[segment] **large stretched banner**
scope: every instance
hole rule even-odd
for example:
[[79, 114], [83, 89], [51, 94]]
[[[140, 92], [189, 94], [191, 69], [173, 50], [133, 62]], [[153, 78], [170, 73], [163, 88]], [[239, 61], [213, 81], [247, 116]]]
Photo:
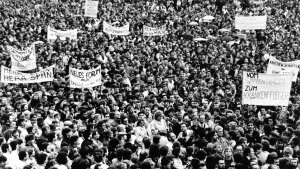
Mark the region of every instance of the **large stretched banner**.
[[144, 25], [143, 28], [143, 36], [162, 36], [167, 34], [168, 32], [167, 33], [166, 28], [167, 27], [163, 26], [159, 28], [155, 28], [147, 26]]
[[48, 25], [47, 34], [47, 40], [49, 41], [53, 41], [57, 39], [58, 37], [62, 40], [66, 40], [67, 37], [71, 39], [72, 40], [77, 40], [77, 29], [70, 30], [64, 31], [57, 30], [52, 28], [49, 26]]
[[86, 0], [85, 3], [85, 16], [90, 17], [97, 18], [98, 8], [98, 3], [100, 2], [96, 1]]
[[284, 62], [280, 61], [275, 58], [271, 56], [269, 57], [269, 61], [267, 69], [267, 74], [292, 74], [293, 76], [293, 81], [295, 82], [297, 79], [298, 74], [300, 66], [300, 60], [289, 62]]
[[101, 66], [98, 67], [90, 70], [81, 70], [73, 68], [70, 68], [70, 87], [73, 88], [89, 88], [101, 85]]
[[32, 45], [24, 50], [19, 50], [10, 46], [8, 46], [8, 50], [10, 54], [11, 58], [11, 69], [19, 71], [26, 71], [31, 70], [36, 68], [36, 59], [35, 46], [33, 43]]
[[267, 16], [236, 16], [235, 19], [235, 29], [242, 30], [253, 30], [262, 29], [266, 29], [267, 21]]
[[106, 34], [117, 35], [128, 35], [130, 34], [129, 29], [129, 23], [128, 23], [125, 25], [121, 27], [116, 27], [111, 25], [104, 21], [103, 24], [103, 32], [108, 33]]
[[23, 73], [6, 67], [2, 65], [1, 68], [1, 77], [0, 81], [3, 83], [12, 83], [16, 84], [23, 83], [39, 83], [44, 82], [53, 81], [54, 76], [53, 73], [53, 67], [51, 66], [40, 71], [35, 73]]
[[264, 74], [260, 73], [246, 72], [244, 70], [243, 74], [242, 97], [242, 104], [256, 105], [271, 106], [288, 106], [292, 82], [292, 74], [287, 74], [283, 75], [277, 74]]

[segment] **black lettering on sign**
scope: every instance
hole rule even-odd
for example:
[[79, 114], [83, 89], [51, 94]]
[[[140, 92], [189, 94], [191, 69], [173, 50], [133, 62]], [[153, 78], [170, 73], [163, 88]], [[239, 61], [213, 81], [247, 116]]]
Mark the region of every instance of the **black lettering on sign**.
[[246, 85], [245, 88], [246, 86], [245, 91], [257, 91], [257, 86], [252, 86]]
[[258, 73], [254, 73], [248, 72], [247, 75], [247, 77], [254, 78], [258, 78]]

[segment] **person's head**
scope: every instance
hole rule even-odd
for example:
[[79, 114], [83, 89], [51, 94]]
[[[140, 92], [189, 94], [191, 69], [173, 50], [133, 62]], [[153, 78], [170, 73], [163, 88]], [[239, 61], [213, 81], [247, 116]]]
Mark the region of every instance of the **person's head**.
[[224, 150], [224, 157], [227, 158], [233, 157], [233, 149], [230, 147], [226, 147]]
[[56, 157], [56, 162], [61, 165], [66, 165], [68, 163], [67, 154], [63, 152], [59, 152], [57, 156]]
[[18, 141], [14, 140], [10, 142], [10, 146], [12, 151], [16, 150], [17, 148], [18, 143], [16, 142]]
[[99, 163], [103, 161], [103, 157], [102, 153], [96, 153], [93, 155], [95, 162]]
[[293, 149], [290, 147], [285, 147], [283, 151], [284, 156], [287, 157], [294, 155], [293, 154]]
[[225, 167], [225, 160], [223, 159], [219, 159], [218, 162], [218, 169], [224, 169]]
[[215, 143], [214, 148], [217, 153], [221, 154], [223, 150], [222, 145], [218, 143]]
[[269, 151], [270, 146], [269, 141], [265, 140], [264, 140], [262, 142], [262, 150], [265, 151]]
[[39, 153], [35, 155], [35, 157], [37, 164], [42, 165], [44, 165], [47, 159], [47, 154], [43, 153]]
[[223, 127], [219, 126], [216, 126], [215, 130], [218, 136], [221, 137], [222, 137], [224, 133], [223, 132]]
[[235, 149], [235, 152], [238, 153], [243, 154], [243, 146], [241, 145], [237, 145]]
[[19, 155], [19, 160], [24, 161], [26, 161], [28, 157], [28, 153], [25, 151], [23, 150], [19, 152], [18, 157]]
[[91, 135], [91, 134], [90, 130], [85, 130], [83, 133], [83, 138], [86, 140], [90, 139]]
[[248, 157], [248, 156], [252, 157], [254, 153], [253, 148], [249, 147], [246, 147], [243, 152], [244, 157]]
[[162, 168], [166, 169], [170, 169], [171, 167], [171, 159], [168, 157], [163, 157], [161, 160], [161, 164]]
[[262, 145], [259, 143], [257, 143], [253, 145], [253, 149], [256, 155], [257, 153], [257, 155], [260, 154], [262, 151]]
[[178, 158], [180, 153], [180, 147], [176, 147], [172, 150], [172, 154], [173, 154], [175, 158]]
[[187, 124], [183, 122], [182, 124], [181, 122], [181, 130], [182, 132], [186, 132], [187, 130]]
[[155, 120], [160, 121], [162, 119], [162, 115], [161, 112], [157, 111], [159, 112], [156, 112], [155, 116]]
[[5, 143], [3, 143], [1, 147], [2, 153], [6, 153], [9, 152], [9, 147], [10, 149], [9, 144]]
[[72, 134], [71, 130], [72, 131], [69, 127], [68, 127], [66, 127], [62, 129], [62, 134], [63, 138], [70, 138]]
[[4, 155], [0, 155], [0, 168], [5, 168], [6, 165], [7, 159]]
[[160, 156], [164, 156], [163, 157], [167, 156], [167, 155], [169, 151], [169, 150], [168, 146], [164, 146], [160, 147], [159, 153], [160, 151]]
[[267, 157], [266, 162], [268, 164], [275, 164], [275, 163], [278, 158], [277, 154], [273, 152], [271, 153], [269, 153]]

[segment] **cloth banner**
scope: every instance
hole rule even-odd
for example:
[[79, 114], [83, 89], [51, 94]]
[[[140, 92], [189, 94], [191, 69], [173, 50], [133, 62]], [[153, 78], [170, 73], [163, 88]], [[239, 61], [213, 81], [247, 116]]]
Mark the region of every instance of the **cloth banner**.
[[6, 67], [2, 65], [1, 68], [1, 77], [0, 81], [3, 83], [12, 83], [16, 84], [23, 83], [39, 83], [44, 82], [53, 81], [54, 76], [53, 73], [53, 66], [43, 69], [41, 71], [34, 73], [23, 73]]
[[99, 3], [98, 1], [94, 1], [86, 0], [85, 5], [85, 16], [90, 17], [97, 18], [98, 8], [98, 3]]
[[101, 66], [97, 67], [97, 68], [89, 70], [81, 70], [73, 68], [70, 68], [70, 88], [89, 88], [101, 85]]
[[235, 29], [244, 30], [251, 30], [262, 29], [266, 29], [267, 21], [267, 16], [236, 16], [235, 19]]
[[66, 40], [67, 36], [68, 37], [72, 40], [77, 40], [77, 29], [70, 30], [64, 31], [57, 30], [52, 28], [49, 26], [48, 25], [47, 34], [47, 40], [49, 41], [53, 41], [57, 39], [59, 36], [61, 40]]
[[10, 53], [11, 59], [11, 69], [19, 71], [26, 71], [31, 70], [36, 68], [36, 59], [35, 46], [33, 43], [32, 45], [24, 50], [19, 50], [10, 46], [8, 46], [8, 52]]
[[256, 105], [269, 106], [288, 106], [292, 82], [292, 74], [264, 74], [260, 73], [246, 72], [244, 70], [243, 74], [242, 97], [242, 104]]
[[111, 25], [104, 21], [103, 24], [103, 32], [108, 33], [106, 34], [117, 35], [128, 35], [130, 34], [129, 29], [129, 23], [128, 23], [125, 25], [121, 27], [115, 27]]
[[147, 26], [144, 25], [143, 28], [143, 36], [162, 36], [167, 34], [168, 32], [167, 33], [166, 28], [167, 27], [163, 26], [159, 28], [155, 28]]
[[265, 3], [265, 0], [250, 0], [250, 3], [253, 4], [260, 5]]
[[267, 69], [267, 74], [292, 74], [293, 76], [293, 81], [294, 83], [297, 79], [298, 74], [300, 66], [300, 60], [295, 61], [291, 62], [284, 62], [280, 61], [275, 58], [271, 56], [269, 57], [269, 61]]

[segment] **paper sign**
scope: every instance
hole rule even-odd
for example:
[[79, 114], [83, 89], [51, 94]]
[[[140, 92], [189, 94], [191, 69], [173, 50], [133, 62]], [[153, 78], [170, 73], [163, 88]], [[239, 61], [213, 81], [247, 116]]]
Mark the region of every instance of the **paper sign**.
[[147, 26], [144, 25], [143, 28], [143, 36], [162, 36], [167, 34], [168, 32], [166, 31], [166, 27], [164, 26], [160, 28], [155, 28]]
[[271, 56], [269, 56], [269, 61], [267, 69], [267, 74], [292, 74], [293, 76], [293, 80], [294, 82], [298, 79], [297, 78], [300, 66], [300, 60], [295, 61], [291, 62], [284, 62], [280, 61], [275, 58]]
[[89, 88], [101, 85], [101, 68], [100, 66], [95, 69], [87, 70], [81, 70], [73, 68], [70, 68], [70, 87], [73, 88]]
[[49, 41], [53, 41], [57, 39], [58, 37], [62, 40], [66, 40], [67, 37], [71, 39], [72, 40], [77, 40], [77, 29], [72, 30], [62, 31], [54, 29], [49, 26], [48, 25], [47, 34], [47, 40]]
[[19, 50], [10, 46], [8, 46], [8, 52], [9, 52], [11, 57], [11, 61], [12, 65], [11, 64], [11, 69], [19, 71], [26, 71], [31, 70], [36, 68], [36, 60], [35, 47], [33, 43], [31, 46], [24, 50]]
[[85, 16], [90, 17], [97, 18], [98, 8], [98, 3], [100, 2], [96, 1], [89, 1], [87, 0], [85, 3]]
[[288, 106], [292, 82], [292, 74], [284, 74], [286, 75], [278, 74], [267, 74], [247, 72], [243, 72], [242, 98], [242, 103], [245, 104], [253, 105], [274, 106]]
[[0, 79], [2, 83], [12, 83], [16, 84], [23, 83], [38, 83], [50, 81], [53, 81], [54, 76], [53, 73], [53, 67], [51, 66], [38, 72], [34, 73], [24, 73], [14, 70], [11, 69], [4, 66], [1, 66], [1, 79]]
[[108, 33], [106, 34], [117, 35], [128, 35], [130, 34], [129, 29], [129, 23], [128, 23], [125, 25], [121, 27], [116, 27], [111, 25], [104, 21], [103, 24], [103, 32]]
[[235, 19], [235, 29], [242, 30], [251, 30], [262, 29], [266, 29], [267, 21], [267, 16], [236, 16]]

